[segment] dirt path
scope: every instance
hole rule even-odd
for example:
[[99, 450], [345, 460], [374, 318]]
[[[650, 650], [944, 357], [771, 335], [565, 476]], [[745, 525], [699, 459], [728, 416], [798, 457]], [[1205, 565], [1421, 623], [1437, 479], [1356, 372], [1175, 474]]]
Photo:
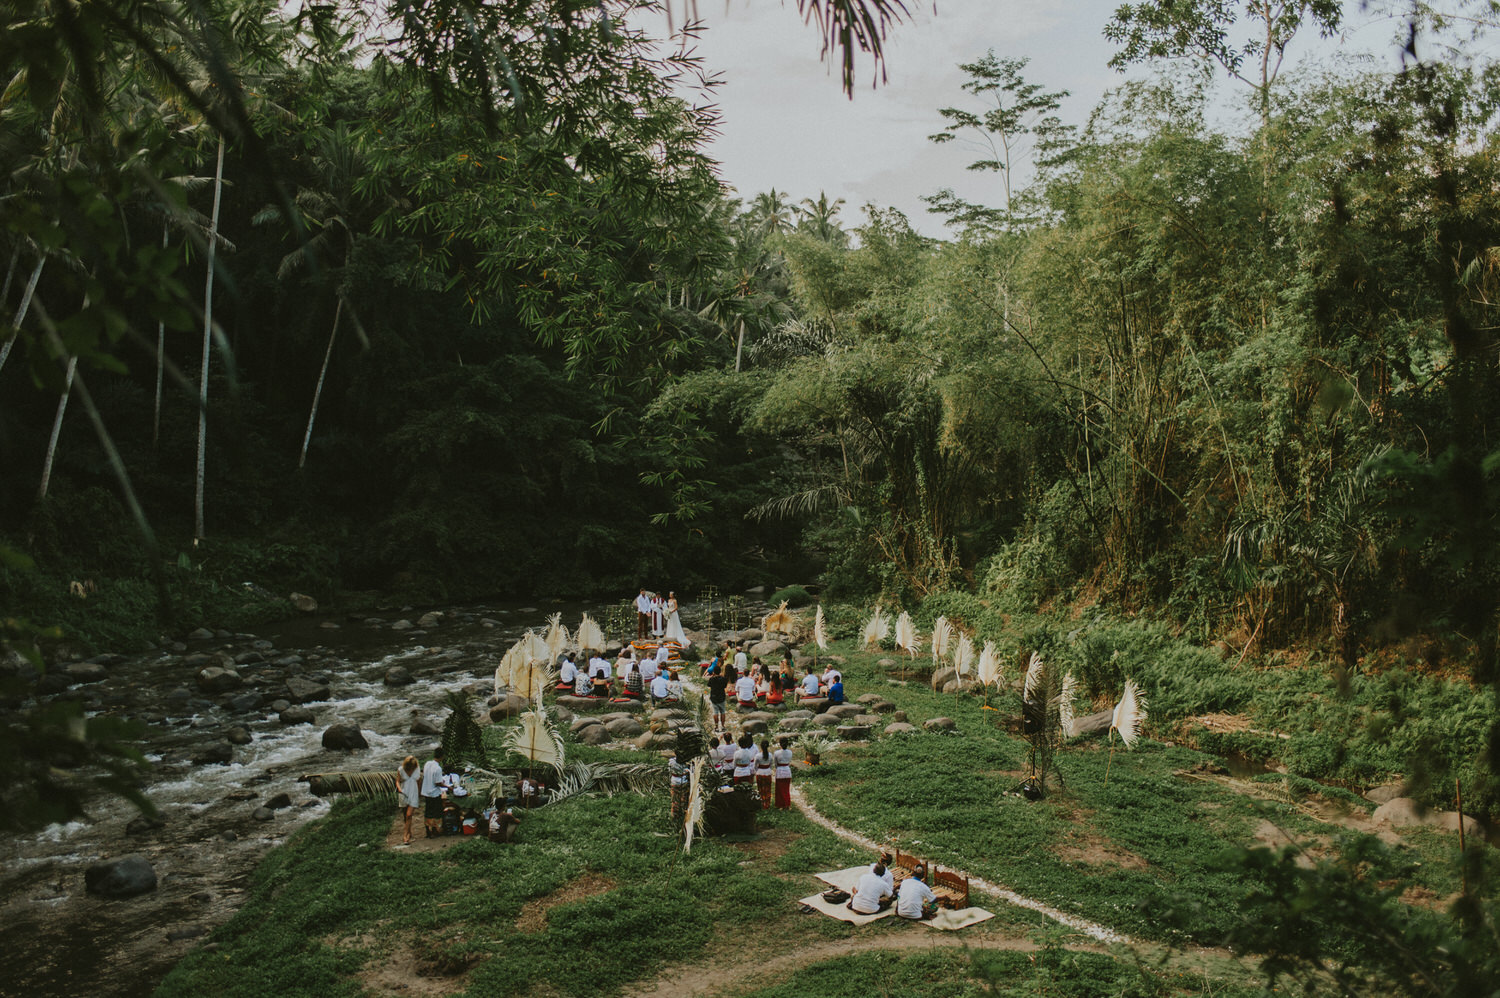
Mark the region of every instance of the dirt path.
[[[971, 890], [978, 890], [996, 897], [1013, 905], [1035, 911], [1065, 926], [1104, 943], [1135, 945], [1129, 937], [1106, 927], [1060, 911], [1042, 903], [1022, 896], [1004, 887], [955, 869], [951, 871], [969, 879]], [[869, 839], [839, 825], [816, 811], [794, 784], [791, 794], [793, 802], [806, 817], [844, 839], [859, 845], [873, 853], [879, 853], [882, 847]]]

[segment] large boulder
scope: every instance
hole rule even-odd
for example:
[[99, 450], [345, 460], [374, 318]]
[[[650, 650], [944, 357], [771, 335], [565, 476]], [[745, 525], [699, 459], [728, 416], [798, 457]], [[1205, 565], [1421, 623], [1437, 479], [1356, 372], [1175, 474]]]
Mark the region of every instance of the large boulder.
[[358, 726], [340, 722], [331, 726], [323, 733], [321, 741], [323, 748], [330, 750], [348, 751], [359, 749], [365, 749], [369, 747]]
[[950, 717], [941, 716], [939, 717], [930, 718], [923, 722], [923, 729], [927, 731], [950, 731], [956, 729], [956, 722]]
[[758, 736], [766, 734], [768, 730], [768, 725], [766, 721], [746, 719], [741, 723], [741, 730], [745, 733], [754, 736]]
[[1378, 805], [1384, 804], [1395, 798], [1403, 796], [1404, 783], [1393, 783], [1372, 788], [1363, 795], [1365, 799]]
[[788, 646], [786, 642], [778, 639], [765, 639], [752, 644], [747, 652], [753, 657], [758, 656], [764, 659], [781, 656]]
[[203, 746], [194, 752], [190, 761], [195, 765], [222, 765], [231, 762], [233, 758], [233, 747], [226, 741]]
[[586, 728], [592, 726], [598, 726], [602, 723], [598, 717], [581, 717], [575, 719], [570, 725], [569, 729], [572, 734], [577, 735]]
[[279, 712], [278, 719], [283, 726], [290, 726], [300, 724], [312, 724], [315, 720], [315, 714], [311, 709], [301, 706], [290, 706]]
[[862, 713], [862, 708], [856, 704], [844, 703], [832, 706], [827, 709], [825, 713], [834, 717], [843, 719], [852, 718]]
[[215, 694], [222, 693], [237, 689], [243, 685], [243, 679], [237, 671], [217, 666], [210, 666], [198, 672], [196, 678], [196, 683], [200, 691], [209, 694]]
[[1113, 715], [1112, 711], [1108, 710], [1074, 718], [1068, 733], [1070, 738], [1084, 734], [1107, 731], [1112, 723]]
[[295, 703], [303, 703], [328, 700], [332, 694], [329, 684], [302, 677], [294, 677], [287, 678], [285, 685], [289, 699]]
[[796, 733], [800, 731], [809, 723], [808, 719], [800, 717], [788, 717], [781, 720], [778, 730], [783, 733]]
[[671, 749], [676, 747], [677, 740], [674, 734], [647, 732], [637, 737], [633, 743], [636, 748], [643, 750], [656, 751]]
[[440, 611], [431, 611], [424, 614], [418, 619], [417, 623], [420, 628], [428, 629], [438, 626], [444, 617], [444, 613]]
[[192, 631], [186, 636], [188, 640], [212, 640], [215, 636], [214, 632], [205, 628], [201, 627]]
[[887, 736], [900, 735], [915, 733], [918, 730], [912, 725], [905, 722], [892, 722], [885, 727], [883, 734]]
[[414, 718], [409, 729], [409, 733], [413, 735], [433, 736], [441, 734], [441, 728], [436, 724], [424, 718]]
[[226, 740], [231, 745], [244, 745], [251, 744], [253, 738], [249, 730], [243, 726], [236, 725], [228, 729], [226, 733]]
[[396, 665], [388, 668], [383, 677], [383, 684], [387, 686], [403, 686], [413, 684], [416, 680], [409, 671], [403, 666]]
[[584, 727], [578, 732], [577, 740], [583, 744], [597, 746], [606, 744], [612, 740], [610, 733], [603, 724], [595, 724]]
[[846, 741], [862, 741], [869, 740], [872, 730], [871, 725], [857, 724], [843, 724], [836, 728], [839, 739]]
[[886, 700], [880, 700], [875, 702], [867, 704], [866, 708], [870, 713], [879, 714], [888, 714], [896, 712], [896, 705]]
[[91, 864], [85, 871], [85, 884], [87, 892], [108, 898], [120, 899], [139, 895], [157, 889], [157, 876], [149, 861], [139, 854], [131, 854], [120, 858]]
[[305, 613], [312, 613], [317, 611], [318, 607], [317, 601], [313, 597], [300, 593], [294, 592], [289, 595], [289, 600], [297, 611]]
[[89, 684], [99, 682], [107, 678], [109, 674], [107, 668], [102, 664], [90, 661], [91, 662], [74, 662], [63, 667], [62, 672], [70, 682], [78, 684]]
[[600, 711], [609, 706], [608, 701], [602, 698], [580, 697], [569, 695], [557, 696], [556, 703], [573, 711]]
[[617, 717], [603, 723], [606, 730], [616, 739], [621, 740], [638, 736], [646, 731], [639, 721], [632, 717]]
[[796, 709], [786, 712], [782, 719], [783, 723], [787, 720], [801, 719], [808, 720], [816, 716], [816, 711], [805, 709]]
[[957, 669], [950, 667], [935, 669], [931, 679], [931, 688], [936, 691], [942, 691], [946, 683], [956, 680], [958, 677]]
[[516, 717], [530, 708], [531, 703], [529, 699], [514, 693], [507, 693], [490, 709], [489, 714], [491, 721], [499, 721]]

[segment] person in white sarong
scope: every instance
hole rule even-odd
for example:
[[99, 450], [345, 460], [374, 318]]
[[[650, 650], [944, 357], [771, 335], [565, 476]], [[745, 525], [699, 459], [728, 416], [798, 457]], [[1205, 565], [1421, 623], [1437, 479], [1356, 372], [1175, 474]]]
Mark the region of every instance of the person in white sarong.
[[659, 639], [664, 633], [666, 617], [664, 607], [664, 602], [659, 595], [653, 595], [651, 606], [651, 634]]
[[678, 603], [675, 597], [675, 593], [670, 593], [665, 606], [667, 613], [667, 621], [664, 639], [678, 643], [683, 648], [689, 647], [691, 643], [686, 636], [678, 612]]

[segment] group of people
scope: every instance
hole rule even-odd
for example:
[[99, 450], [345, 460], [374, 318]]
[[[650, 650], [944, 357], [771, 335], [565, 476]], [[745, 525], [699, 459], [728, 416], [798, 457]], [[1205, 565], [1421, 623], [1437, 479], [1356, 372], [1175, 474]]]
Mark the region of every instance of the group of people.
[[918, 864], [911, 875], [896, 883], [890, 865], [891, 858], [888, 853], [882, 853], [875, 863], [861, 875], [847, 905], [850, 910], [864, 914], [874, 914], [887, 909], [894, 903], [899, 917], [915, 920], [926, 920], [935, 917], [939, 906], [935, 892], [926, 884], [926, 865]]
[[674, 592], [669, 592], [665, 598], [642, 587], [635, 601], [637, 613], [637, 640], [644, 640], [651, 637], [674, 642], [684, 647], [689, 644], [680, 620], [679, 605]]
[[715, 741], [710, 739], [709, 760], [720, 773], [730, 778], [733, 784], [754, 782], [763, 809], [776, 808], [785, 810], [791, 807], [790, 793], [793, 755], [788, 737], [778, 738], [778, 747], [772, 751], [769, 739], [763, 737], [758, 745], [750, 734], [741, 734], [736, 742], [726, 734]]
[[[445, 771], [443, 749], [439, 746], [418, 775], [418, 759], [411, 755], [406, 756], [396, 773], [400, 805], [403, 817], [403, 845], [410, 845], [413, 837], [413, 819], [418, 808], [422, 808], [426, 837], [431, 838], [449, 834], [477, 834], [482, 823], [491, 841], [508, 842], [513, 840], [515, 828], [520, 822], [509, 803], [502, 807], [493, 804], [482, 812], [474, 807], [463, 808], [468, 793], [458, 773]], [[529, 796], [536, 793], [536, 786], [527, 787], [527, 780], [522, 780], [522, 788]]]
[[826, 700], [829, 705], [846, 702], [840, 670], [830, 664], [821, 675], [811, 669], [798, 681], [789, 651], [782, 660], [769, 667], [763, 665], [759, 657], [749, 660], [742, 646], [734, 649], [727, 646], [704, 666], [704, 681], [707, 688], [716, 733], [724, 730], [729, 696], [732, 690], [736, 706], [742, 710], [752, 710], [758, 707], [783, 705], [788, 701]]
[[[654, 655], [637, 659], [634, 647], [627, 646], [613, 663], [600, 652], [589, 650], [579, 656], [569, 653], [563, 655], [559, 667], [557, 691], [583, 697], [641, 700], [649, 699], [653, 705], [680, 702], [683, 698], [683, 686], [677, 670], [668, 666], [669, 649], [663, 644]], [[580, 667], [577, 657], [584, 657], [584, 664]]]

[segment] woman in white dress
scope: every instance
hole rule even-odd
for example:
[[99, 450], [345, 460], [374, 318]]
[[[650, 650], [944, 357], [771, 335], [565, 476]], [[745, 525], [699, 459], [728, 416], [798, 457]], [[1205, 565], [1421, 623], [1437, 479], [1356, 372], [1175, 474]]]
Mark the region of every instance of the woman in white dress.
[[675, 593], [669, 593], [669, 597], [665, 605], [667, 620], [665, 635], [666, 640], [673, 641], [685, 648], [691, 643], [687, 638], [683, 629], [678, 611], [678, 602], [675, 597]]

